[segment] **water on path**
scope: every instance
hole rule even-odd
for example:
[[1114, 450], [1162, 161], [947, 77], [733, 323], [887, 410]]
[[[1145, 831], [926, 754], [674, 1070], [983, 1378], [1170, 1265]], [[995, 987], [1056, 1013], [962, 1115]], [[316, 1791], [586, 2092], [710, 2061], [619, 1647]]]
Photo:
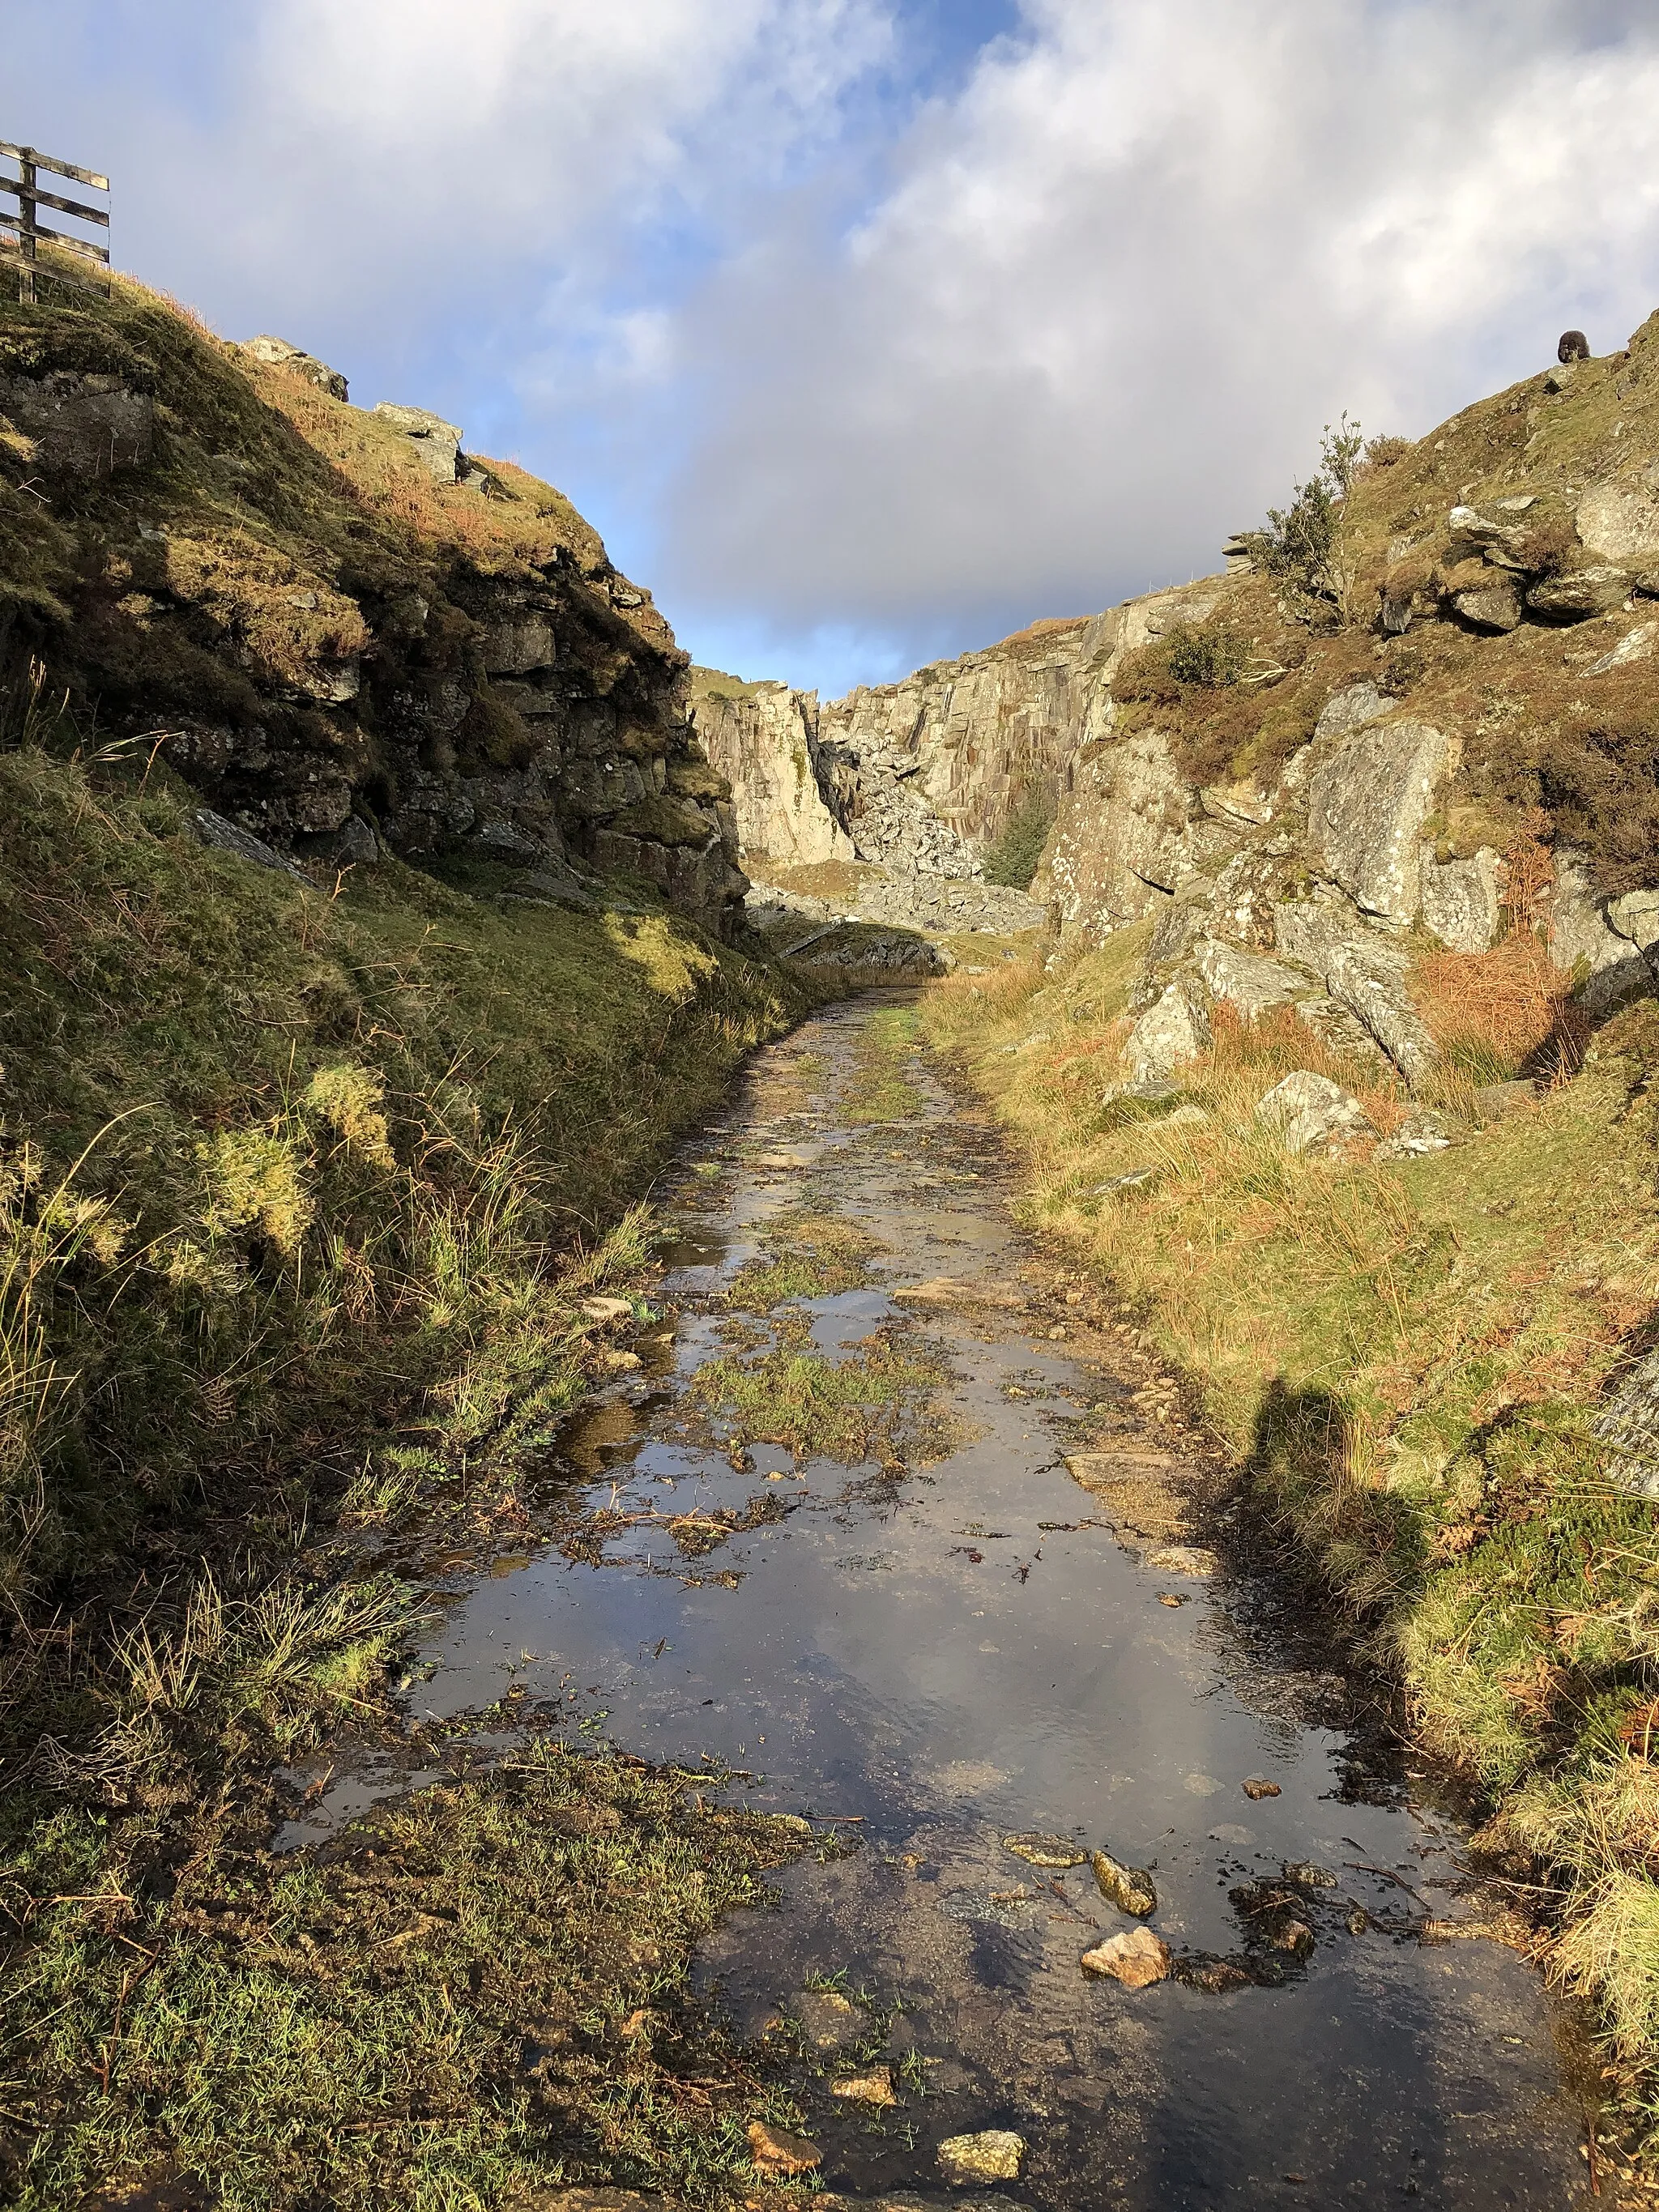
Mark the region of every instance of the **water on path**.
[[[1468, 1918], [1455, 1821], [1423, 1778], [1343, 1718], [1351, 1708], [1273, 1578], [1227, 1566], [1215, 1581], [1176, 1578], [1114, 1531], [1061, 1458], [1089, 1408], [1125, 1399], [1109, 1336], [1055, 1339], [1007, 1206], [1013, 1188], [994, 1132], [916, 1058], [886, 1120], [849, 1119], [872, 1022], [895, 1017], [869, 1000], [824, 1012], [757, 1059], [725, 1115], [686, 1151], [665, 1200], [678, 1237], [665, 1290], [678, 1317], [644, 1349], [647, 1368], [580, 1414], [553, 1454], [544, 1479], [620, 1511], [595, 1564], [549, 1550], [477, 1584], [450, 1613], [421, 1702], [443, 1715], [489, 1703], [517, 1681], [650, 1759], [727, 1762], [750, 1802], [838, 1821], [861, 1849], [790, 1872], [782, 1912], [734, 1917], [704, 1960], [703, 1987], [755, 2033], [820, 1977], [868, 1994], [885, 2033], [899, 2104], [878, 2112], [811, 2087], [805, 2096], [830, 2189], [942, 2192], [936, 2146], [965, 2130], [1011, 2128], [1030, 2146], [1012, 2200], [1037, 2207], [1279, 2205], [1560, 2206], [1583, 2190], [1583, 2112], [1565, 2084], [1559, 2025], [1522, 1960], [1489, 1941], [1422, 1941], [1425, 1920]], [[831, 1207], [879, 1240], [864, 1285], [805, 1304], [813, 1343], [836, 1359], [891, 1324], [936, 1347], [957, 1447], [932, 1463], [845, 1465], [762, 1444], [746, 1464], [686, 1414], [690, 1377], [731, 1346], [724, 1289], [787, 1208]], [[1045, 1870], [1010, 1854], [1004, 1836], [1049, 1831], [1155, 1873], [1155, 1929], [1175, 1950], [1252, 1960], [1261, 1977], [1219, 1995], [1173, 1978], [1136, 1993], [1080, 1972], [1082, 1950], [1133, 1923], [1103, 1898], [1088, 1866]], [[674, 1542], [669, 1520], [761, 1500], [779, 1514], [697, 1558]], [[1334, 1878], [1291, 1890], [1312, 1954], [1264, 1950], [1285, 1865], [1309, 1862]], [[908, 1304], [895, 1292], [945, 1277], [969, 1289]], [[777, 1316], [749, 1323], [739, 1356], [763, 1352]], [[1241, 1785], [1259, 1777], [1280, 1793], [1251, 1799]]]

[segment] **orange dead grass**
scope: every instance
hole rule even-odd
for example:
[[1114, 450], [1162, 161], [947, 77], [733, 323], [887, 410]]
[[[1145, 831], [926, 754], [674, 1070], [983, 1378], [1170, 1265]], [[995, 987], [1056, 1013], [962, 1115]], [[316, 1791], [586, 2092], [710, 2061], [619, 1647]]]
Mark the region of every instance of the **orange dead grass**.
[[1534, 817], [1523, 828], [1504, 856], [1509, 931], [1492, 950], [1476, 954], [1447, 951], [1429, 954], [1417, 964], [1412, 981], [1417, 1007], [1453, 1073], [1476, 1072], [1487, 1080], [1502, 1070], [1528, 1073], [1555, 1085], [1570, 1079], [1581, 1068], [1589, 1034], [1589, 1020], [1571, 1000], [1571, 978], [1550, 960], [1541, 922], [1555, 874], [1553, 857], [1537, 833], [1542, 825]]

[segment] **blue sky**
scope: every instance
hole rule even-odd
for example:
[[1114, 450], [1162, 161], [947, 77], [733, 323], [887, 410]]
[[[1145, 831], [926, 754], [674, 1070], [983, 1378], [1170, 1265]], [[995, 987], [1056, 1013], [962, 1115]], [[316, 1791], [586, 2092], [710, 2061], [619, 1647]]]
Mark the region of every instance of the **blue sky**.
[[1611, 350], [1659, 301], [1659, 11], [1644, 0], [634, 0], [625, 11], [556, 0], [0, 0], [0, 131], [112, 174], [117, 259], [237, 337], [274, 330], [343, 368], [357, 400], [411, 399], [459, 421], [473, 449], [517, 457], [571, 495], [702, 660], [837, 690], [989, 641], [1041, 614], [1089, 611], [1134, 590], [1214, 567], [1219, 543], [1308, 470], [1322, 423], [1346, 406], [1370, 428], [1419, 432], [1468, 399], [1535, 369], [1568, 324]]

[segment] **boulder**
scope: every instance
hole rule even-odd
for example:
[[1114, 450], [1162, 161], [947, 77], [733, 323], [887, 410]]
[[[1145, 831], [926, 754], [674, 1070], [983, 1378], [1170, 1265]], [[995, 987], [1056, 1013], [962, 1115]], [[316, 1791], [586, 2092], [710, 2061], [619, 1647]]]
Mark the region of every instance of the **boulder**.
[[1614, 1481], [1639, 1494], [1659, 1498], [1659, 1351], [1650, 1352], [1625, 1378], [1595, 1424], [1595, 1432], [1607, 1446], [1607, 1469]]
[[1504, 635], [1516, 629], [1522, 622], [1523, 609], [1519, 591], [1514, 584], [1504, 582], [1453, 592], [1449, 603], [1458, 616], [1478, 629]]
[[191, 830], [202, 845], [234, 856], [256, 866], [282, 872], [308, 890], [317, 888], [292, 860], [283, 854], [264, 841], [210, 808], [196, 807], [189, 817]]
[[1598, 675], [1632, 663], [1650, 659], [1659, 647], [1659, 622], [1649, 621], [1637, 624], [1626, 633], [1608, 652], [1595, 660], [1584, 673], [1589, 675]]
[[1175, 1068], [1197, 1060], [1211, 1043], [1211, 1028], [1207, 1012], [1187, 984], [1178, 979], [1166, 987], [1155, 1004], [1139, 1018], [1125, 1043], [1125, 1059], [1136, 1081], [1167, 1076]]
[[1197, 945], [1196, 967], [1215, 1000], [1230, 1001], [1248, 1019], [1273, 1006], [1287, 1003], [1309, 988], [1307, 978], [1278, 962], [1206, 937]]
[[1601, 1019], [1630, 1000], [1652, 989], [1652, 971], [1634, 939], [1609, 926], [1607, 902], [1596, 893], [1585, 857], [1565, 848], [1558, 848], [1554, 856], [1556, 878], [1551, 896], [1548, 950], [1552, 961], [1572, 977], [1574, 995], [1592, 1016]]
[[939, 2168], [947, 2181], [956, 2185], [1018, 2179], [1027, 2146], [1024, 2138], [1010, 2130], [988, 2130], [948, 2138], [939, 2143], [936, 2154]]
[[1457, 1140], [1455, 1127], [1444, 1115], [1431, 1109], [1420, 1109], [1409, 1115], [1401, 1127], [1382, 1139], [1376, 1146], [1372, 1158], [1381, 1163], [1421, 1157], [1449, 1147]]
[[427, 410], [395, 403], [380, 402], [372, 411], [375, 416], [401, 432], [416, 446], [420, 459], [440, 483], [455, 483], [460, 473], [459, 453], [462, 429]]
[[1376, 1134], [1359, 1102], [1328, 1078], [1310, 1071], [1298, 1070], [1283, 1079], [1259, 1101], [1255, 1111], [1257, 1121], [1278, 1128], [1288, 1150], [1299, 1154], [1315, 1150], [1331, 1151], [1352, 1140]]
[[263, 334], [248, 342], [244, 350], [267, 366], [278, 367], [343, 402], [349, 398], [348, 380], [313, 355], [273, 335]]
[[1636, 945], [1652, 963], [1659, 957], [1659, 890], [1637, 890], [1610, 901], [1606, 910], [1606, 920], [1613, 933]]
[[1625, 570], [1609, 566], [1591, 566], [1571, 573], [1544, 580], [1530, 587], [1526, 595], [1526, 607], [1541, 619], [1561, 623], [1572, 623], [1596, 617], [1621, 604], [1630, 592], [1631, 578]]
[[1411, 1085], [1424, 1080], [1437, 1061], [1437, 1048], [1412, 1000], [1406, 981], [1412, 960], [1407, 948], [1364, 921], [1343, 901], [1316, 897], [1281, 902], [1273, 910], [1276, 945], [1282, 953], [1322, 976], [1332, 995], [1359, 1021]]
[[155, 403], [149, 393], [134, 391], [115, 374], [59, 369], [40, 378], [0, 376], [0, 413], [33, 442], [32, 463], [45, 472], [96, 479], [148, 465], [153, 457]]
[[1498, 522], [1466, 506], [1458, 506], [1450, 510], [1449, 523], [1453, 557], [1461, 559], [1477, 553], [1494, 565], [1523, 570], [1522, 532], [1514, 522]]
[[1141, 1927], [1110, 1936], [1083, 1954], [1080, 1963], [1085, 1974], [1110, 1978], [1133, 1990], [1146, 1987], [1169, 1978], [1173, 1957], [1168, 1945], [1148, 1928]]
[[1595, 560], [1613, 564], [1646, 564], [1659, 556], [1659, 497], [1649, 488], [1607, 484], [1587, 490], [1579, 500], [1575, 520], [1580, 541]]
[[1422, 919], [1428, 928], [1451, 949], [1469, 953], [1486, 951], [1497, 941], [1504, 872], [1500, 855], [1492, 848], [1481, 848], [1472, 858], [1443, 863], [1428, 862], [1422, 867]]
[[1388, 716], [1395, 710], [1398, 702], [1382, 693], [1369, 681], [1361, 681], [1331, 696], [1319, 715], [1315, 732], [1316, 741], [1345, 736]]
[[1406, 720], [1365, 726], [1340, 738], [1316, 762], [1309, 779], [1308, 842], [1310, 856], [1366, 912], [1403, 922], [1415, 920], [1421, 905], [1422, 829], [1434, 806], [1436, 786], [1449, 764], [1449, 748], [1444, 735], [1427, 723]]

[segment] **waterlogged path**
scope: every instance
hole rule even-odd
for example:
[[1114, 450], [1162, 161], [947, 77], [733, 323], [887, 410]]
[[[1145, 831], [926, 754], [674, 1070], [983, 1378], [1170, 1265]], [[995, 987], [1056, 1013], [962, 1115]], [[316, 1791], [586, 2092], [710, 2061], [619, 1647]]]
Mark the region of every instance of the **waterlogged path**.
[[[1023, 2172], [998, 2197], [1036, 2207], [1287, 2205], [1561, 2206], [1584, 2195], [1583, 2124], [1553, 2014], [1522, 1960], [1494, 1942], [1425, 1936], [1486, 1910], [1462, 1888], [1455, 1822], [1401, 1760], [1346, 1719], [1342, 1692], [1280, 1589], [1230, 1555], [1227, 1522], [1186, 1528], [1158, 1490], [1174, 1452], [1131, 1346], [1038, 1277], [1008, 1214], [1012, 1180], [996, 1135], [904, 1042], [902, 1006], [866, 1000], [829, 1011], [758, 1057], [726, 1113], [686, 1151], [665, 1202], [677, 1231], [663, 1329], [636, 1346], [646, 1362], [571, 1425], [543, 1478], [599, 1517], [584, 1559], [551, 1550], [499, 1567], [451, 1610], [421, 1702], [441, 1716], [490, 1703], [512, 1684], [652, 1760], [727, 1762], [749, 1802], [831, 1821], [860, 1849], [790, 1871], [781, 1914], [737, 1916], [704, 1960], [703, 1986], [752, 2034], [772, 2032], [797, 1995], [832, 1978], [874, 2008], [851, 2016], [899, 2101], [884, 2108], [833, 2095], [836, 2054], [824, 2048], [802, 2093], [832, 2191], [945, 2196], [936, 2148], [964, 2131], [1006, 2128], [1026, 2141]], [[1090, 1868], [1033, 1865], [1002, 1839], [1034, 1830], [1153, 1871], [1157, 1931], [1187, 1974], [1136, 1991], [1081, 1972], [1082, 1951], [1137, 1924], [1104, 1899]], [[842, 1455], [744, 1440], [801, 1425]], [[831, 2040], [842, 2009], [805, 2008]]]

